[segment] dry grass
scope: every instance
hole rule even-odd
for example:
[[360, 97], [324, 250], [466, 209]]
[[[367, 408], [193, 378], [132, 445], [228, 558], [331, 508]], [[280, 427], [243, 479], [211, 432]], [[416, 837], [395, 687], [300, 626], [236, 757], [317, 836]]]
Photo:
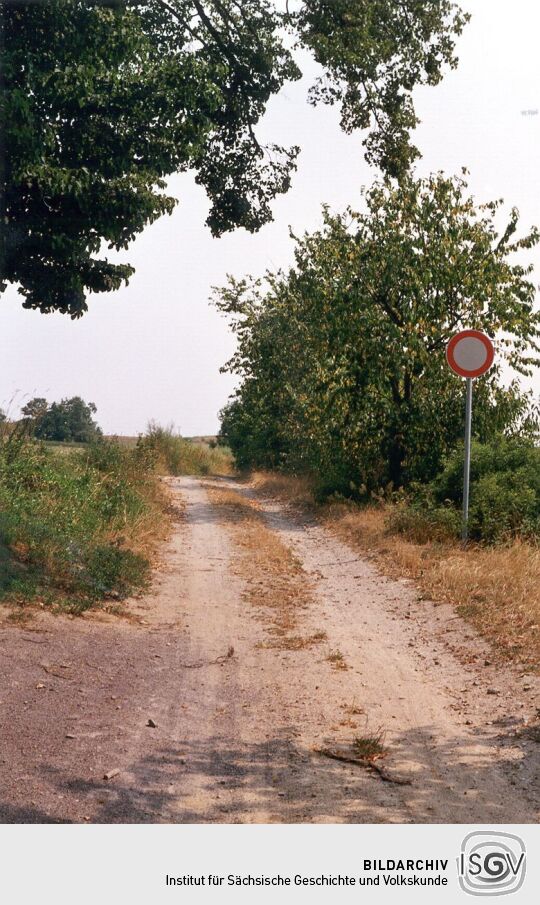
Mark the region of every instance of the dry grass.
[[[163, 552], [163, 543], [171, 537], [173, 523], [178, 521], [184, 516], [183, 505], [176, 500], [173, 505], [171, 492], [165, 483], [160, 480], [156, 481], [150, 478], [146, 486], [147, 511], [136, 520], [124, 527], [121, 533], [121, 541], [126, 543], [134, 552], [146, 557], [154, 569], [160, 562]], [[110, 538], [110, 542], [118, 542], [118, 537], [115, 535]]]
[[271, 649], [290, 650], [294, 651], [308, 649], [319, 644], [328, 637], [325, 632], [317, 632], [307, 636], [292, 635], [284, 636], [280, 634], [280, 636], [271, 640], [257, 643], [256, 647], [260, 649]]
[[506, 657], [520, 662], [533, 670], [540, 670], [540, 548], [520, 541], [506, 546], [484, 547], [473, 545], [464, 550], [458, 542], [417, 542], [389, 532], [387, 528], [388, 507], [361, 507], [347, 503], [331, 504], [316, 507], [310, 494], [310, 484], [297, 478], [259, 474], [255, 478], [256, 485], [261, 491], [312, 507], [321, 521], [334, 533], [352, 548], [373, 558], [384, 573], [394, 577], [407, 577], [414, 580], [424, 596], [453, 605], [461, 615], [472, 623]]
[[298, 633], [298, 617], [311, 603], [311, 590], [309, 581], [299, 562], [287, 545], [283, 543], [277, 534], [266, 526], [262, 513], [257, 504], [238, 492], [209, 485], [208, 491], [211, 502], [223, 514], [224, 520], [232, 532], [235, 544], [241, 553], [239, 561], [239, 573], [247, 585], [246, 598], [251, 604], [260, 607], [265, 616], [269, 639], [258, 646], [297, 651], [313, 647], [325, 640], [326, 635], [322, 630], [305, 637]]
[[142, 445], [152, 449], [155, 456], [155, 466], [158, 473], [162, 475], [218, 475], [225, 476], [233, 474], [234, 470], [232, 455], [229, 449], [219, 446], [212, 447], [204, 442], [193, 442], [167, 432], [166, 429], [154, 428], [152, 433], [140, 441]]
[[331, 663], [334, 669], [343, 670], [347, 670], [348, 668], [342, 653], [338, 650], [333, 650], [327, 655], [326, 660]]
[[299, 505], [309, 506], [313, 504], [313, 485], [307, 478], [290, 476], [275, 472], [255, 472], [250, 477], [250, 483], [259, 492], [265, 495], [285, 498], [289, 501]]
[[342, 704], [341, 708], [347, 715], [352, 716], [356, 716], [365, 714], [364, 708], [356, 704], [354, 700], [349, 704]]

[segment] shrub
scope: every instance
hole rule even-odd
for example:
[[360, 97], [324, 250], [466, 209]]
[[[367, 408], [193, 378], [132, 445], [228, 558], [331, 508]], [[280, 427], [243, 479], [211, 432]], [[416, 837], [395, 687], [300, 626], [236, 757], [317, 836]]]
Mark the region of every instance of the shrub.
[[116, 595], [120, 597], [126, 597], [134, 588], [143, 586], [147, 583], [149, 576], [149, 564], [146, 558], [127, 549], [123, 549], [109, 545], [101, 545], [91, 549], [85, 559], [88, 587], [98, 596]]
[[[516, 536], [532, 540], [540, 538], [540, 450], [531, 440], [500, 437], [493, 442], [484, 444], [474, 442], [472, 446], [469, 516], [469, 537], [490, 543], [501, 542]], [[389, 529], [401, 533], [421, 542], [458, 535], [463, 493], [463, 446], [452, 453], [446, 462], [443, 470], [428, 486], [411, 488], [411, 494], [393, 510], [389, 519]]]
[[390, 510], [386, 520], [387, 529], [392, 533], [400, 533], [412, 541], [422, 544], [432, 541], [444, 542], [455, 539], [459, 534], [461, 518], [459, 513], [456, 509], [449, 507], [438, 507], [430, 506], [426, 501], [422, 504], [415, 502], [413, 504], [401, 503]]
[[[149, 570], [148, 551], [143, 548], [149, 537], [161, 530], [164, 506], [157, 480], [137, 450], [128, 450], [103, 441], [85, 452], [73, 451], [60, 455], [36, 442], [14, 438], [0, 444], [0, 546], [9, 551], [10, 557], [3, 556], [4, 563], [14, 561], [24, 568], [24, 595], [52, 592], [57, 603], [71, 598], [73, 609], [77, 611], [108, 595], [121, 598], [145, 583]], [[10, 574], [0, 584], [6, 594], [17, 592], [21, 585], [21, 570], [10, 567]]]
[[[530, 440], [502, 437], [488, 444], [473, 443], [471, 463], [471, 479], [469, 521], [471, 537], [493, 542], [512, 536], [540, 537], [540, 449]], [[443, 471], [432, 483], [433, 498], [437, 503], [448, 499], [457, 507], [461, 506], [463, 487], [463, 449], [459, 448], [449, 457]]]
[[226, 447], [216, 445], [213, 449], [208, 443], [188, 440], [175, 433], [171, 426], [163, 427], [151, 422], [144, 437], [140, 437], [137, 446], [140, 456], [148, 455], [153, 459], [155, 466], [160, 473], [174, 475], [191, 475], [230, 474], [232, 470], [232, 460], [230, 452]]

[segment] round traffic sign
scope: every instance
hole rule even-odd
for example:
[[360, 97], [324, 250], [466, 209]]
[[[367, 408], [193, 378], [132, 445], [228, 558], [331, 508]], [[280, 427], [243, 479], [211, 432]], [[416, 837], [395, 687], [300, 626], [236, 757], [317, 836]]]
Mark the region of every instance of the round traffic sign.
[[460, 376], [467, 378], [476, 378], [486, 373], [493, 363], [494, 355], [494, 347], [488, 336], [478, 330], [465, 330], [453, 336], [447, 346], [446, 355], [448, 363], [451, 369]]

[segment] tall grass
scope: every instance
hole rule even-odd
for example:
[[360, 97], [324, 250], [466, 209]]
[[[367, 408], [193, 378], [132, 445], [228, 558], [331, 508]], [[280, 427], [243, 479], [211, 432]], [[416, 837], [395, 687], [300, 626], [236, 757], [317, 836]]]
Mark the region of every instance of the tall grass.
[[188, 440], [175, 433], [173, 427], [163, 427], [151, 421], [145, 435], [138, 440], [137, 448], [153, 458], [154, 466], [160, 474], [177, 475], [206, 475], [210, 474], [223, 475], [231, 474], [233, 470], [232, 457], [230, 450], [226, 447], [218, 446], [212, 447], [205, 442]]
[[152, 460], [143, 449], [127, 450], [103, 441], [84, 450], [66, 451], [62, 456], [44, 445], [13, 433], [0, 439], [0, 592], [4, 598], [21, 602], [33, 598], [45, 604], [80, 612], [101, 599], [121, 599], [148, 581], [153, 546], [166, 527], [166, 501], [153, 470]]
[[79, 613], [98, 602], [120, 600], [148, 582], [153, 551], [169, 525], [168, 500], [158, 474], [229, 474], [232, 470], [230, 451], [220, 447], [212, 448], [210, 444], [185, 440], [171, 430], [151, 423], [146, 434], [135, 445], [103, 440], [89, 446], [52, 445], [37, 442], [28, 437], [20, 425], [3, 425], [0, 431], [0, 598], [22, 603], [29, 600]]

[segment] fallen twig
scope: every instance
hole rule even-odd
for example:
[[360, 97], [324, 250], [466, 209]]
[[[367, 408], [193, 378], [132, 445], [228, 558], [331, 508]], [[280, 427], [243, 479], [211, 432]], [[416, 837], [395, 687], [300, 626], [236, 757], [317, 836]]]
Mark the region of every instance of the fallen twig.
[[71, 676], [59, 671], [60, 669], [69, 670], [71, 665], [66, 664], [41, 664], [42, 668], [49, 674], [63, 679], [70, 680]]
[[365, 758], [358, 758], [325, 748], [313, 748], [314, 752], [326, 757], [343, 762], [363, 767], [372, 770], [378, 774], [383, 781], [401, 785], [412, 785], [411, 779], [405, 779], [398, 777], [392, 775], [383, 767], [378, 764], [373, 760]]
[[319, 566], [334, 566], [347, 564], [351, 564], [355, 563], [358, 564], [358, 557], [353, 557], [355, 558], [344, 560], [338, 560], [327, 562], [323, 562], [319, 563]]
[[213, 665], [221, 665], [234, 657], [234, 647], [230, 646], [228, 649], [227, 654], [221, 655], [212, 660], [201, 660], [190, 663], [179, 663], [180, 667], [185, 668], [191, 668], [195, 669]]

